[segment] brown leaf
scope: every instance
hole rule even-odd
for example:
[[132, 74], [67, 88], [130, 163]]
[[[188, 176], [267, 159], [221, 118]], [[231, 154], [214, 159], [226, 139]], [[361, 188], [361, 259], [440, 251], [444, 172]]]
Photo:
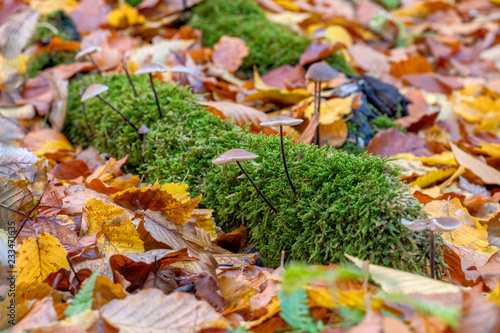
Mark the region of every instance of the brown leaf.
[[195, 296], [187, 293], [177, 292], [166, 296], [160, 291], [156, 289], [146, 289], [129, 296], [122, 300], [114, 300], [104, 306], [101, 310], [101, 316], [107, 321], [120, 329], [120, 332], [127, 333], [154, 331], [170, 333], [197, 331], [205, 327], [210, 327], [213, 322], [228, 322], [218, 313], [204, 301], [197, 300]]
[[65, 161], [56, 165], [49, 173], [55, 177], [60, 180], [71, 180], [85, 175], [89, 170], [89, 168], [85, 162], [81, 160], [77, 159], [72, 159], [74, 160]]
[[456, 80], [454, 77], [441, 75], [437, 73], [423, 73], [421, 74], [407, 74], [403, 75], [401, 79], [406, 83], [413, 86], [429, 92], [439, 93], [444, 94], [449, 94], [453, 91], [462, 88], [463, 84]]
[[43, 129], [37, 131], [28, 133], [25, 138], [24, 143], [27, 149], [44, 155], [49, 158], [52, 158], [56, 160], [60, 160], [69, 155], [69, 153], [74, 151], [72, 144], [66, 139], [63, 134], [52, 129]]
[[381, 131], [376, 134], [366, 147], [367, 151], [375, 155], [379, 155], [382, 157], [388, 157], [393, 156], [399, 153], [410, 153], [417, 156], [431, 156], [433, 155], [427, 142], [416, 134], [410, 133], [402, 133], [395, 128], [391, 128], [386, 130]]
[[348, 49], [349, 53], [353, 58], [357, 66], [366, 72], [366, 74], [373, 75], [379, 77], [389, 72], [390, 66], [387, 57], [382, 53], [364, 44], [353, 44]]
[[[156, 264], [159, 269], [180, 261], [196, 260], [189, 257], [187, 251], [184, 249], [177, 251], [170, 251], [162, 257], [156, 259], [156, 262], [147, 252], [143, 254], [136, 254], [133, 260], [127, 256], [119, 254], [111, 256], [109, 260], [110, 266], [113, 271], [114, 280], [119, 281], [124, 279], [131, 283], [126, 286], [127, 291], [132, 292], [138, 289], [142, 289], [151, 272], [156, 272]], [[136, 261], [139, 260], [143, 257], [144, 261]]]
[[486, 184], [493, 184], [500, 185], [500, 171], [497, 170], [482, 162], [473, 156], [465, 152], [452, 143], [450, 143], [454, 156], [458, 163], [466, 168], [470, 170], [477, 176]]
[[7, 59], [13, 59], [17, 57], [25, 47], [29, 41], [35, 30], [40, 14], [38, 11], [31, 8], [24, 8], [24, 9], [9, 17], [0, 27], [0, 50], [3, 56]]
[[[270, 121], [268, 120], [272, 117], [263, 112], [248, 106], [240, 104], [229, 102], [207, 102], [193, 101], [194, 103], [212, 108], [217, 110], [221, 112], [226, 118], [222, 119], [230, 118], [231, 122], [239, 126], [243, 126], [247, 124], [247, 123], [251, 123], [250, 128], [251, 132], [257, 133], [265, 131], [266, 127], [261, 126], [260, 123]], [[217, 115], [217, 113], [211, 112]]]
[[368, 309], [362, 321], [356, 326], [352, 327], [351, 332], [354, 333], [371, 333], [392, 332], [383, 330], [385, 325], [383, 320], [384, 316], [381, 313]]
[[120, 284], [115, 283], [106, 277], [99, 275], [96, 280], [93, 292], [93, 296], [92, 309], [100, 309], [104, 305], [115, 299], [124, 299], [127, 295]]
[[312, 141], [316, 134], [316, 129], [319, 124], [319, 117], [317, 114], [313, 114], [311, 117], [307, 126], [297, 141], [299, 143], [303, 142], [303, 143], [307, 144], [311, 144]]
[[195, 277], [193, 280], [195, 287], [195, 295], [202, 298], [206, 301], [212, 306], [219, 312], [224, 311], [225, 307], [225, 300], [219, 287], [216, 279], [208, 274], [203, 272]]
[[215, 64], [223, 68], [232, 73], [234, 73], [241, 65], [245, 57], [249, 55], [250, 49], [249, 47], [245, 45], [245, 41], [243, 39], [236, 37], [231, 37], [224, 35], [219, 38], [219, 40], [213, 47], [214, 51], [212, 55], [212, 59]]
[[448, 271], [452, 282], [465, 286], [471, 286], [482, 281], [480, 271], [480, 267], [484, 266], [488, 259], [486, 255], [478, 254], [474, 250], [459, 246], [446, 241], [445, 242], [444, 260], [448, 267]]
[[43, 232], [49, 233], [57, 238], [61, 244], [66, 250], [70, 258], [76, 257], [96, 247], [97, 243], [96, 234], [85, 236], [81, 238], [77, 236], [76, 232], [62, 225], [58, 224], [58, 221], [62, 219], [56, 216], [52, 216], [48, 218], [39, 218], [28, 221], [20, 233], [19, 236], [20, 241], [32, 237], [36, 238], [40, 234], [45, 233]]
[[243, 246], [246, 243], [247, 237], [246, 235], [247, 229], [243, 224], [240, 227], [233, 231], [227, 234], [225, 233], [219, 236], [214, 242], [216, 244], [232, 252], [237, 253]]
[[312, 42], [301, 55], [299, 61], [299, 65], [303, 66], [312, 63], [316, 62], [326, 57], [342, 47], [340, 44], [335, 45], [335, 48], [331, 43], [325, 42]]
[[40, 326], [48, 325], [52, 323], [57, 321], [57, 315], [54, 309], [52, 297], [48, 296], [39, 301], [35, 303], [29, 314], [25, 317], [12, 328], [11, 332], [20, 332], [28, 329], [33, 327]]
[[469, 290], [464, 291], [464, 299], [462, 307], [463, 316], [459, 323], [457, 332], [461, 333], [486, 332], [497, 332], [500, 323], [499, 320], [499, 310], [494, 302], [486, 302], [482, 295], [482, 286], [478, 285]]
[[72, 19], [76, 26], [78, 31], [82, 34], [96, 29], [103, 25], [107, 24], [108, 20], [108, 15], [111, 11], [111, 7], [103, 0], [81, 0], [78, 5], [69, 15]]
[[53, 97], [51, 105], [51, 110], [49, 116], [49, 120], [52, 127], [54, 129], [57, 131], [62, 131], [64, 124], [66, 113], [67, 104], [68, 96], [68, 82], [58, 75], [54, 73], [42, 73], [41, 75], [45, 77], [49, 84]]
[[481, 275], [483, 279], [490, 289], [494, 289], [498, 282], [500, 278], [500, 251], [492, 255], [485, 264], [481, 266], [477, 266], [477, 270]]

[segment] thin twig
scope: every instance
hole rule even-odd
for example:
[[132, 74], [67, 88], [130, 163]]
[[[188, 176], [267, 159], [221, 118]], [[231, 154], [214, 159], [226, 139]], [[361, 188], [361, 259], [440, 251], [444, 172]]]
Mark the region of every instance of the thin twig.
[[41, 194], [37, 202], [33, 208], [29, 210], [21, 224], [15, 236], [14, 237], [14, 242], [24, 227], [27, 221], [33, 212], [34, 212], [41, 202], [42, 199], [47, 189], [49, 182], [47, 182], [44, 186], [43, 192]]

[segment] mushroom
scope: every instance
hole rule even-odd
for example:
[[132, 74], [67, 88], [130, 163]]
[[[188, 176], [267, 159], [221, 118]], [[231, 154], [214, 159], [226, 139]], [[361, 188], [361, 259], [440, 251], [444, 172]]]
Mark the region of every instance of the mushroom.
[[82, 50], [75, 55], [75, 59], [78, 59], [87, 56], [89, 60], [94, 66], [98, 72], [99, 76], [103, 77], [102, 76], [102, 73], [100, 69], [92, 56], [92, 53], [99, 52], [103, 49], [102, 48], [98, 46], [93, 46]]
[[460, 227], [462, 225], [462, 221], [456, 218], [450, 217], [436, 217], [438, 218], [425, 219], [421, 219], [413, 221], [402, 219], [402, 224], [408, 228], [413, 231], [418, 231], [429, 230], [430, 236], [430, 262], [431, 278], [434, 279], [435, 277], [435, 254], [434, 233], [435, 231], [440, 232], [452, 231], [453, 230]]
[[241, 161], [245, 161], [252, 160], [258, 157], [258, 155], [252, 153], [242, 149], [231, 149], [224, 153], [220, 156], [212, 161], [213, 164], [219, 165], [223, 165], [231, 163], [236, 161], [237, 164], [252, 184], [259, 194], [264, 200], [271, 209], [276, 213], [278, 212], [267, 199], [264, 195], [259, 189], [248, 174], [240, 164]]
[[141, 134], [143, 138], [142, 153], [142, 158], [144, 155], [145, 148], [146, 142], [146, 134], [149, 133], [150, 129], [144, 124], [142, 124], [138, 131], [138, 134]]
[[283, 126], [297, 126], [304, 121], [301, 119], [297, 119], [282, 115], [279, 115], [272, 118], [268, 121], [260, 124], [262, 126], [268, 127], [273, 126], [278, 126], [279, 124], [280, 131], [281, 149], [284, 166], [285, 171], [290, 185], [294, 193], [296, 194], [296, 191], [290, 176], [287, 166], [285, 153], [284, 149], [283, 134]]
[[[338, 77], [338, 72], [331, 67], [327, 64], [322, 62], [318, 62], [311, 65], [308, 69], [305, 76], [307, 80], [314, 81], [314, 106], [315, 112], [319, 118], [320, 113], [321, 95], [321, 82], [325, 82]], [[316, 142], [319, 147], [320, 144], [320, 129], [318, 124], [316, 131]]]
[[152, 73], [162, 72], [166, 72], [167, 70], [165, 67], [159, 64], [155, 63], [147, 63], [143, 65], [135, 72], [136, 75], [143, 74], [149, 74], [150, 82], [155, 98], [158, 110], [161, 119], [163, 117], [158, 98], [153, 81]]
[[179, 74], [180, 80], [180, 81], [188, 75], [192, 74], [192, 71], [187, 67], [182, 65], [178, 65], [173, 67], [168, 71], [173, 74]]
[[123, 69], [125, 72], [129, 82], [132, 87], [134, 94], [135, 97], [138, 97], [138, 95], [134, 84], [129, 73], [125, 60], [126, 59], [122, 59], [121, 61]]
[[102, 93], [108, 90], [110, 88], [106, 86], [99, 84], [91, 84], [85, 91], [81, 97], [81, 101], [82, 103], [89, 99], [94, 97], [98, 97], [99, 99], [110, 107], [128, 122], [135, 130], [135, 131], [139, 131], [138, 130], [137, 126], [130, 121], [126, 116], [113, 106], [103, 98], [99, 95]]

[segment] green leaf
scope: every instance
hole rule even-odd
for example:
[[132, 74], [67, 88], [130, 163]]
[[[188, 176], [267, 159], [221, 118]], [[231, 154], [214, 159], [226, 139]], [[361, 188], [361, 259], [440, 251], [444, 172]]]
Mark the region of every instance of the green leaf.
[[91, 307], [93, 299], [93, 291], [94, 287], [99, 271], [95, 271], [84, 283], [81, 288], [75, 296], [74, 300], [68, 308], [64, 312], [67, 317], [80, 313], [87, 310], [91, 310]]
[[293, 328], [291, 329], [304, 330], [313, 333], [319, 332], [313, 320], [309, 315], [309, 307], [307, 304], [307, 294], [305, 289], [300, 288], [288, 294], [280, 290], [278, 292], [278, 296], [280, 300], [280, 305], [281, 309], [280, 314], [281, 318]]

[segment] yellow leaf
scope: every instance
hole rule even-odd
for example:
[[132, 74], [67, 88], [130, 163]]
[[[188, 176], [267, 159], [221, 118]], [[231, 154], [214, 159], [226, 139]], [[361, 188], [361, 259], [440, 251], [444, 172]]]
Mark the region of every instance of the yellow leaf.
[[176, 199], [182, 203], [185, 203], [191, 200], [190, 194], [187, 192], [188, 186], [187, 184], [173, 183], [167, 183], [161, 186], [161, 190], [169, 193]]
[[109, 24], [113, 27], [123, 29], [132, 26], [136, 24], [141, 24], [145, 22], [145, 17], [139, 14], [136, 8], [135, 8], [125, 3], [119, 8], [115, 9], [109, 14], [108, 19]]
[[41, 15], [46, 15], [55, 11], [60, 10], [68, 13], [74, 10], [79, 3], [75, 0], [32, 0], [28, 2], [30, 3], [30, 7], [38, 11]]
[[129, 207], [137, 209], [139, 204], [142, 210], [146, 210], [159, 211], [170, 218], [173, 222], [180, 225], [184, 225], [195, 207], [197, 206], [201, 199], [201, 195], [194, 199], [190, 199], [185, 202], [180, 202], [171, 194], [164, 190], [163, 191], [157, 181], [151, 188], [130, 188], [112, 195], [109, 198], [124, 207]]
[[440, 154], [436, 154], [432, 156], [428, 157], [423, 156], [419, 157], [409, 153], [400, 153], [393, 156], [396, 158], [401, 158], [416, 161], [420, 161], [426, 164], [433, 165], [449, 165], [456, 166], [457, 163], [452, 152], [447, 151]]
[[241, 300], [250, 300], [258, 291], [253, 287], [252, 283], [243, 279], [230, 276], [221, 276], [217, 279], [219, 280], [219, 285], [225, 299], [227, 307], [231, 307]]
[[194, 209], [192, 213], [192, 217], [195, 218], [196, 222], [195, 221], [195, 226], [208, 232], [209, 232], [213, 240], [217, 237], [217, 233], [212, 215], [213, 210], [211, 209]]
[[463, 207], [458, 198], [454, 198], [449, 201], [444, 200], [438, 200], [430, 202], [424, 206], [424, 211], [431, 217], [454, 217], [460, 219], [464, 224], [459, 228], [449, 232], [445, 232], [441, 234], [442, 238], [449, 242], [459, 246], [469, 248], [480, 254], [485, 255], [489, 257], [498, 251], [499, 249], [493, 246], [489, 246], [487, 233], [484, 226], [481, 225], [478, 220], [473, 217], [468, 213], [467, 209]]
[[89, 224], [88, 234], [93, 234], [99, 231], [102, 225], [106, 223], [119, 223], [129, 221], [129, 218], [124, 209], [104, 202], [91, 197], [86, 203], [86, 211]]
[[337, 43], [341, 43], [345, 45], [345, 47], [349, 47], [351, 46], [353, 42], [352, 37], [348, 31], [343, 27], [338, 25], [331, 25], [326, 28], [325, 33], [325, 37], [327, 41], [334, 45]]
[[325, 288], [314, 288], [314, 289], [309, 286], [303, 287], [306, 289], [308, 298], [308, 305], [311, 307], [322, 307], [332, 309], [336, 308], [335, 307], [334, 301], [329, 289]]
[[100, 230], [102, 225], [106, 223], [105, 232], [98, 237], [98, 248], [102, 254], [136, 253], [140, 253], [144, 252], [144, 243], [140, 238], [139, 234], [134, 225], [130, 220], [123, 209], [92, 198], [87, 202], [86, 207], [87, 218], [89, 223], [89, 233], [94, 233]]
[[441, 169], [433, 171], [432, 171], [422, 176], [420, 176], [414, 181], [409, 185], [412, 186], [417, 185], [423, 188], [427, 187], [435, 183], [445, 179], [454, 174], [457, 169], [458, 168], [451, 167], [453, 168]]
[[451, 148], [456, 160], [458, 163], [471, 171], [477, 176], [486, 184], [500, 184], [500, 172], [496, 169], [481, 161], [475, 157], [465, 152], [452, 143], [450, 143]]
[[301, 9], [294, 1], [288, 0], [273, 0], [274, 2], [289, 11], [300, 11]]
[[96, 280], [93, 292], [93, 298], [92, 309], [100, 309], [104, 305], [114, 299], [122, 299], [126, 297], [127, 293], [123, 290], [123, 286], [119, 283], [115, 283], [105, 276], [99, 275]]
[[500, 157], [500, 144], [495, 143], [491, 143], [483, 141], [480, 141], [479, 144], [480, 144], [480, 148], [475, 148], [475, 150], [483, 153], [487, 154], [492, 157]]
[[295, 89], [291, 91], [285, 90], [280, 91], [279, 89], [274, 87], [270, 87], [264, 84], [257, 72], [254, 72], [254, 78], [255, 86], [258, 91], [255, 93], [246, 96], [244, 102], [260, 101], [269, 102], [274, 102], [284, 104], [295, 104], [304, 99], [310, 97], [310, 94], [304, 89]]
[[339, 119], [330, 124], [324, 125], [320, 125], [321, 141], [333, 147], [339, 147], [343, 146], [347, 138], [348, 133], [348, 129], [346, 124], [343, 120]]
[[[321, 103], [320, 110], [320, 124], [324, 125], [331, 124], [336, 121], [341, 120], [343, 115], [345, 115], [351, 112], [351, 106], [354, 95], [352, 94], [347, 97], [343, 98], [334, 98]], [[309, 120], [314, 112], [314, 103], [311, 103], [305, 111], [304, 116]]]
[[18, 276], [16, 282], [19, 286], [24, 283], [30, 284], [33, 282], [40, 282], [47, 278], [50, 273], [56, 272], [61, 268], [69, 269], [69, 264], [66, 257], [67, 253], [63, 246], [59, 242], [57, 238], [47, 233], [43, 233], [36, 238], [28, 238], [21, 244], [18, 251], [16, 269]]
[[266, 307], [267, 311], [267, 313], [258, 319], [254, 321], [248, 322], [243, 322], [240, 324], [248, 330], [259, 325], [268, 319], [271, 318], [277, 314], [280, 310], [279, 300], [277, 297], [273, 297], [271, 303]]
[[[492, 291], [491, 292], [488, 298], [488, 300], [491, 302], [495, 302], [499, 308], [500, 306], [500, 283], [497, 283], [497, 284], [494, 290]], [[500, 5], [500, 0], [499, 3]]]
[[479, 125], [474, 128], [474, 132], [486, 131], [487, 132], [492, 133], [496, 135], [500, 135], [500, 115], [494, 115], [496, 116], [491, 116], [482, 120], [479, 124]]

